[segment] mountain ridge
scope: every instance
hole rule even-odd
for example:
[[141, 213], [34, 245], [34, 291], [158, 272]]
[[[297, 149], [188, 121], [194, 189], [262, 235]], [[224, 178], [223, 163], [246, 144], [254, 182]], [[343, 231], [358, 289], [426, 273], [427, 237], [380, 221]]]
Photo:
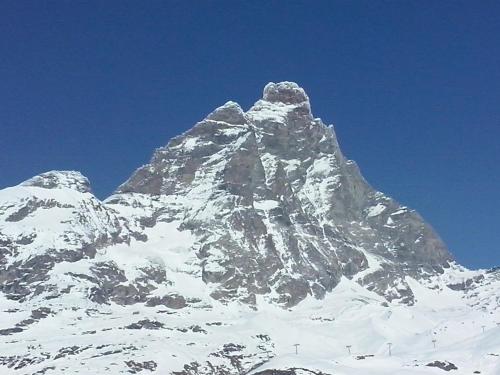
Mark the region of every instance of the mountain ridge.
[[[303, 89], [291, 82], [266, 84], [262, 97], [246, 113], [236, 102], [226, 102], [188, 130], [155, 151], [149, 163], [137, 169], [112, 195], [102, 201], [93, 196], [89, 180], [76, 171], [48, 171], [10, 188], [0, 190], [0, 313], [5, 326], [0, 326], [0, 353], [0, 364], [14, 375], [22, 371], [52, 374], [74, 371], [113, 373], [160, 372], [187, 375], [247, 374], [282, 370], [291, 375], [308, 373], [362, 374], [362, 363], [344, 356], [347, 335], [365, 354], [384, 356], [387, 341], [400, 343], [400, 356], [394, 362], [382, 360], [380, 374], [407, 368], [413, 357], [417, 373], [427, 373], [426, 364], [450, 361], [472, 371], [481, 364], [483, 373], [494, 375], [499, 366], [477, 347], [497, 353], [500, 343], [492, 337], [500, 305], [498, 269], [471, 271], [457, 264], [441, 239], [418, 213], [369, 186], [355, 163], [343, 156], [333, 128], [312, 115], [309, 98]], [[447, 348], [443, 358], [426, 351], [425, 344], [437, 331]], [[305, 340], [306, 357], [290, 355], [290, 340]], [[490, 330], [484, 338], [476, 335], [478, 321]], [[449, 333], [448, 325], [457, 331], [466, 322], [468, 328], [460, 335]], [[471, 340], [465, 352], [454, 347], [464, 340]], [[477, 356], [478, 361], [463, 362], [464, 352]], [[340, 337], [328, 334], [329, 326], [342, 333]], [[50, 340], [52, 327], [59, 333], [56, 339]], [[317, 345], [318, 339], [329, 342], [324, 348]], [[332, 352], [343, 364], [330, 361]], [[31, 339], [39, 346], [22, 346]], [[94, 335], [104, 342], [96, 346]], [[370, 332], [371, 341], [364, 338], [365, 332]]]

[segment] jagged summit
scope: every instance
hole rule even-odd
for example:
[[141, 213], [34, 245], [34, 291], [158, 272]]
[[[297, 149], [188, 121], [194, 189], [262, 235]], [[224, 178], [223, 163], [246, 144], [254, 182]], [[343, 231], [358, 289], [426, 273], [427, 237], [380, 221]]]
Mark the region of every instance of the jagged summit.
[[254, 104], [247, 113], [247, 117], [254, 121], [257, 126], [265, 126], [266, 122], [278, 123], [286, 126], [303, 125], [308, 124], [313, 118], [309, 98], [302, 87], [292, 82], [284, 82], [276, 83], [270, 82], [265, 87], [263, 91], [263, 97]]
[[222, 122], [234, 125], [242, 125], [248, 123], [248, 118], [258, 126], [267, 120], [275, 122], [285, 123], [287, 118], [291, 116], [303, 116], [312, 119], [309, 97], [304, 90], [297, 83], [284, 81], [278, 83], [270, 82], [265, 85], [262, 98], [260, 99], [245, 113], [238, 103], [230, 101], [219, 107], [207, 116], [206, 120]]
[[297, 83], [293, 82], [284, 81], [278, 83], [270, 82], [264, 87], [263, 94], [263, 100], [270, 102], [276, 103], [291, 104], [297, 104], [307, 102], [309, 102], [309, 98], [303, 88], [300, 87]]
[[91, 192], [91, 188], [89, 180], [78, 171], [60, 171], [54, 170], [52, 171], [44, 172], [25, 181], [20, 185], [27, 186], [34, 186], [48, 189], [65, 188], [72, 189], [84, 193]]

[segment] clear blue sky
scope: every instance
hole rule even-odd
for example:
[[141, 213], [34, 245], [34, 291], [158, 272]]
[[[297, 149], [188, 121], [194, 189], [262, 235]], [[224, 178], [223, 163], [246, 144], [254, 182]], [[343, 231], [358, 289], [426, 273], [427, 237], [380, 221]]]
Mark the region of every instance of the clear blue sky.
[[500, 265], [500, 1], [252, 1], [15, 1], [2, 0], [0, 4], [0, 187], [12, 186], [40, 172], [53, 169], [76, 169], [88, 176], [98, 197], [106, 197], [138, 167], [148, 161], [154, 149], [167, 143], [169, 138], [186, 130], [220, 104], [232, 98], [247, 109], [259, 96], [267, 81], [294, 80], [304, 87], [311, 97], [314, 114], [328, 123], [334, 123], [344, 154], [357, 161], [369, 183], [417, 210], [436, 228], [460, 262], [473, 268]]

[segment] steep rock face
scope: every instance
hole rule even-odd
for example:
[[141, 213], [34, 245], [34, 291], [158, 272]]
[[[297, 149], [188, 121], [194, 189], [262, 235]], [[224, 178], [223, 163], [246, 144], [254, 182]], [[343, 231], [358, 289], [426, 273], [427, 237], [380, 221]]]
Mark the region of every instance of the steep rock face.
[[[160, 214], [178, 222], [181, 230], [191, 231], [198, 239], [194, 250], [201, 261], [203, 281], [214, 285], [213, 297], [222, 300], [237, 299], [254, 304], [257, 295], [265, 295], [280, 303], [292, 306], [311, 294], [320, 299], [337, 284], [342, 276], [352, 278], [392, 300], [400, 298], [411, 304], [412, 293], [403, 276], [441, 272], [451, 258], [445, 246], [432, 229], [418, 214], [372, 188], [362, 177], [355, 163], [345, 158], [340, 150], [334, 131], [312, 115], [309, 99], [305, 91], [293, 82], [268, 83], [261, 99], [246, 113], [233, 101], [218, 108], [193, 128], [156, 151], [150, 163], [137, 170], [106, 202], [111, 206], [118, 206], [138, 195], [162, 201], [161, 208], [140, 220], [154, 221]], [[137, 217], [144, 208], [138, 205]]]

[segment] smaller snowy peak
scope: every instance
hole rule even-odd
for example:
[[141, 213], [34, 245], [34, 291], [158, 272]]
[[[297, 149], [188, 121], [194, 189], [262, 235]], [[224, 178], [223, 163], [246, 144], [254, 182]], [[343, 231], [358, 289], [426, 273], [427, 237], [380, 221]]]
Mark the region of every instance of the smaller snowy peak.
[[215, 110], [207, 116], [208, 120], [224, 122], [234, 125], [241, 125], [246, 123], [245, 114], [241, 107], [237, 102], [229, 101]]
[[286, 81], [277, 83], [271, 82], [266, 85], [263, 92], [263, 100], [274, 103], [293, 104], [309, 103], [309, 99], [303, 88], [301, 88], [297, 83], [291, 82]]
[[30, 186], [39, 187], [47, 189], [68, 188], [83, 193], [91, 192], [91, 189], [89, 180], [79, 172], [75, 171], [49, 171], [33, 177], [21, 183], [21, 186]]

